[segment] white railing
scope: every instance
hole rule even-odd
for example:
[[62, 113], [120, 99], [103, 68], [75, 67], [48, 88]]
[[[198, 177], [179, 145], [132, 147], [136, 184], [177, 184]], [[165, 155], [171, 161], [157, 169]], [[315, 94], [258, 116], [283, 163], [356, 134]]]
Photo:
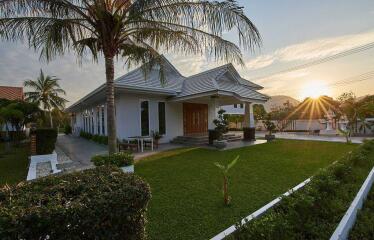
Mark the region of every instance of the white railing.
[[330, 240], [344, 240], [348, 238], [349, 232], [355, 223], [358, 211], [361, 209], [364, 202], [373, 184], [374, 180], [374, 166], [373, 168], [366, 179], [349, 208], [343, 217], [338, 226], [331, 237]]
[[[268, 210], [281, 201], [283, 197], [289, 196], [290, 195], [294, 192], [302, 188], [311, 181], [311, 178], [307, 179], [290, 190], [283, 194], [279, 197], [270, 202], [254, 212], [241, 220], [241, 224], [245, 224], [254, 219], [260, 216], [266, 212]], [[212, 238], [210, 239], [213, 240], [221, 240], [236, 231], [236, 227], [237, 226], [233, 225], [228, 228]]]

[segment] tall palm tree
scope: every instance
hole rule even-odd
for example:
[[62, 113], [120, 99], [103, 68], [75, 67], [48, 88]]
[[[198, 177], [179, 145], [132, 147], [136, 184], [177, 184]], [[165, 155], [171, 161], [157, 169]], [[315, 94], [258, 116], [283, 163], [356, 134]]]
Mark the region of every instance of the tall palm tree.
[[[88, 53], [92, 54], [93, 60], [97, 60], [99, 56], [104, 56], [106, 75], [107, 121], [109, 153], [116, 152], [116, 130], [114, 106], [114, 58], [119, 57], [125, 58], [127, 65], [148, 63], [144, 69], [145, 73], [155, 64], [160, 65], [160, 81], [165, 81], [163, 74], [163, 60], [159, 56], [159, 52], [176, 52], [184, 54], [206, 54], [218, 60], [243, 64], [240, 46], [247, 50], [252, 50], [260, 45], [261, 39], [259, 32], [254, 25], [245, 15], [242, 8], [233, 0], [214, 1], [196, 0], [1, 0], [0, 5], [0, 38], [11, 41], [22, 40], [27, 40], [30, 47], [41, 52], [41, 57], [48, 61], [57, 55], [61, 55], [70, 50], [74, 51], [80, 60]], [[222, 33], [237, 30], [239, 46], [223, 38]]]
[[24, 82], [24, 86], [33, 89], [33, 91], [25, 92], [25, 100], [29, 102], [37, 103], [41, 107], [49, 113], [50, 122], [50, 126], [53, 127], [52, 114], [51, 115], [52, 109], [63, 109], [67, 100], [59, 95], [66, 95], [65, 91], [60, 87], [59, 82], [58, 84], [59, 79], [54, 76], [47, 75], [46, 77], [41, 69], [39, 77], [35, 80], [27, 80]]

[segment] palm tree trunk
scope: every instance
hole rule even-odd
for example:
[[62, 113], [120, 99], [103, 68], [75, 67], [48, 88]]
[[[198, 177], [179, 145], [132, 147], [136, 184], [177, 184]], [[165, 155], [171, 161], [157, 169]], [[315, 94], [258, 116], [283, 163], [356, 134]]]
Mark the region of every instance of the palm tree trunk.
[[116, 126], [115, 115], [114, 94], [114, 62], [113, 57], [105, 57], [106, 78], [106, 82], [107, 112], [107, 122], [108, 144], [108, 150], [109, 154], [111, 154], [115, 153], [117, 149], [116, 146]]
[[53, 123], [51, 111], [48, 109], [50, 121], [50, 127], [53, 128]]

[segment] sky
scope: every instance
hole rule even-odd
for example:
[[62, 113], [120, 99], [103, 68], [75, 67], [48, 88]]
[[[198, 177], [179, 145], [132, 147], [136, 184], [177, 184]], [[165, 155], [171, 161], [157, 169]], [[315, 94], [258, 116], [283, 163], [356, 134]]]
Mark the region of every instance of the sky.
[[[352, 91], [358, 96], [369, 94], [374, 94], [374, 78], [345, 85], [336, 85], [336, 83], [374, 70], [374, 48], [329, 62], [300, 70], [259, 79], [259, 77], [268, 76], [279, 71], [325, 57], [369, 43], [374, 42], [374, 0], [281, 0], [239, 0], [239, 5], [243, 6], [246, 14], [254, 23], [260, 31], [263, 40], [261, 48], [257, 49], [253, 52], [247, 52], [243, 51], [245, 66], [235, 66], [244, 79], [245, 78], [263, 86], [262, 92], [269, 95], [287, 95], [301, 100], [307, 96], [325, 94], [335, 97], [339, 96], [342, 92]], [[78, 64], [74, 55], [66, 55], [48, 63], [39, 60], [39, 54], [29, 49], [21, 43], [0, 42], [0, 85], [21, 86], [26, 79], [36, 79], [41, 68], [47, 74], [56, 76], [61, 79], [60, 84], [66, 91], [70, 105], [106, 81], [103, 60], [96, 64], [87, 60], [82, 65]], [[184, 56], [172, 54], [165, 55], [183, 75], [188, 76], [223, 64], [207, 60], [206, 56]], [[116, 64], [115, 76], [118, 77], [130, 71], [120, 59]], [[232, 32], [223, 36], [233, 41]]]

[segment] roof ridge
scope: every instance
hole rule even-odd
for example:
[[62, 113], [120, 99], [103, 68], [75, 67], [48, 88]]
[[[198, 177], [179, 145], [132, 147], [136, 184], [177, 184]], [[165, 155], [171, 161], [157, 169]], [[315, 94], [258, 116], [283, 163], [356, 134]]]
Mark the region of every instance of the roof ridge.
[[190, 76], [186, 77], [186, 79], [199, 76], [202, 75], [215, 71], [219, 69], [224, 68], [231, 64], [232, 63], [228, 63], [228, 64], [223, 65], [210, 69], [204, 71]]

